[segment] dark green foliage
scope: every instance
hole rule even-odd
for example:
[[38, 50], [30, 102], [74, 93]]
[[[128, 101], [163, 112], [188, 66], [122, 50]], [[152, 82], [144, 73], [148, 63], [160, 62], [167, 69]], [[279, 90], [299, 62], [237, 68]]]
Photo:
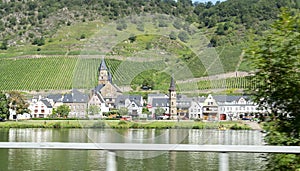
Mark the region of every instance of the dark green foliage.
[[132, 43], [136, 40], [136, 36], [133, 34], [131, 34], [129, 38], [130, 42]]
[[158, 27], [168, 27], [168, 25], [164, 20], [160, 20], [158, 24]]
[[[46, 33], [46, 31], [53, 30], [57, 30], [60, 26], [69, 25], [74, 22], [80, 22], [91, 21], [99, 19], [119, 19], [127, 16], [145, 13], [156, 13], [172, 15], [190, 23], [197, 23], [201, 28], [205, 26], [212, 29], [220, 23], [225, 23], [224, 26], [225, 35], [227, 28], [226, 23], [231, 22], [241, 26], [241, 27], [254, 30], [254, 33], [259, 33], [264, 27], [263, 22], [276, 19], [281, 7], [299, 8], [299, 0], [245, 0], [232, 0], [214, 4], [210, 2], [204, 3], [195, 2], [194, 4], [190, 1], [161, 1], [153, 0], [145, 1], [141, 0], [115, 1], [76, 1], [63, 0], [59, 1], [45, 0], [37, 0], [35, 1], [15, 1], [7, 3], [3, 2], [0, 7], [0, 31], [5, 31], [5, 33], [0, 35], [0, 39], [23, 38], [27, 36], [29, 32], [34, 32], [38, 35], [45, 37], [51, 36], [56, 32]], [[170, 24], [179, 30], [183, 28], [184, 22], [176, 21], [174, 23], [168, 23], [164, 21], [158, 21], [158, 27], [165, 27]], [[30, 26], [23, 35], [18, 35], [19, 31], [16, 27], [23, 26]], [[115, 27], [119, 30], [125, 30], [127, 27], [126, 23], [121, 22]], [[137, 29], [144, 32], [144, 25], [137, 24]], [[241, 30], [235, 26], [232, 31], [238, 34]], [[52, 24], [44, 24], [49, 18]], [[243, 35], [240, 39], [245, 39]], [[67, 10], [61, 10], [67, 7]], [[223, 34], [218, 35], [223, 37]]]
[[177, 36], [175, 32], [173, 30], [169, 35], [170, 39], [172, 40], [176, 40], [177, 38]]
[[159, 108], [161, 107], [155, 109], [155, 114], [158, 116], [162, 115], [166, 112], [164, 108]]
[[[285, 9], [280, 16], [279, 20], [275, 22], [271, 31], [263, 37], [247, 51], [247, 56], [252, 62], [254, 67], [257, 71], [254, 76], [257, 81], [257, 88], [253, 91], [255, 103], [256, 101], [261, 108], [267, 110], [271, 119], [267, 124], [266, 129], [268, 132], [266, 139], [267, 143], [271, 145], [300, 146], [300, 107], [300, 100], [299, 96], [300, 92], [300, 74], [299, 70], [300, 66], [300, 55], [299, 51], [300, 39], [300, 15], [293, 16]], [[270, 158], [270, 162], [269, 166], [271, 170], [295, 170], [300, 167], [300, 155], [272, 155]]]
[[127, 125], [127, 122], [123, 120], [120, 120], [118, 123], [118, 125]]
[[7, 40], [3, 40], [0, 47], [1, 50], [7, 50], [8, 46], [7, 48]]
[[189, 36], [187, 32], [183, 31], [182, 31], [178, 34], [178, 38], [183, 42], [187, 42], [189, 40]]
[[45, 40], [42, 36], [41, 38], [35, 38], [32, 43], [34, 45], [36, 45], [41, 46], [45, 44]]
[[17, 114], [29, 113], [29, 108], [28, 110], [29, 104], [28, 102], [27, 104], [25, 97], [20, 92], [16, 91], [12, 91], [8, 93], [9, 106], [11, 109], [16, 111], [16, 115]]
[[9, 102], [5, 94], [1, 92], [0, 93], [0, 118], [1, 118], [3, 119], [8, 117], [9, 115]]
[[62, 106], [58, 106], [56, 110], [57, 113], [60, 117], [67, 118], [70, 112], [70, 110], [69, 106], [65, 105], [60, 105]]
[[224, 35], [225, 34], [224, 25], [222, 24], [218, 24], [218, 26], [216, 32], [217, 35]]
[[86, 35], [85, 34], [81, 34], [80, 39], [85, 39], [86, 37]]

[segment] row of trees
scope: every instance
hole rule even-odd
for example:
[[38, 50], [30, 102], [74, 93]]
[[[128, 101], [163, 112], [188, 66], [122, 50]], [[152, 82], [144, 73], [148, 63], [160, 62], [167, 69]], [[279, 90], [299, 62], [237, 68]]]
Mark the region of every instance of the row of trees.
[[[263, 37], [258, 41], [256, 40], [252, 42], [251, 47], [247, 50], [246, 55], [252, 62], [252, 64], [256, 72], [254, 78], [257, 82], [257, 85], [250, 93], [254, 95], [254, 101], [263, 109], [269, 112], [270, 117], [270, 121], [266, 123], [265, 129], [267, 130], [266, 142], [271, 145], [290, 146], [300, 146], [300, 94], [300, 74], [299, 70], [300, 66], [300, 17], [299, 13], [295, 15], [289, 10], [284, 10], [280, 16], [279, 20], [275, 22], [271, 30]], [[278, 154], [269, 156], [268, 170], [299, 170], [300, 166], [300, 155], [292, 154]]]

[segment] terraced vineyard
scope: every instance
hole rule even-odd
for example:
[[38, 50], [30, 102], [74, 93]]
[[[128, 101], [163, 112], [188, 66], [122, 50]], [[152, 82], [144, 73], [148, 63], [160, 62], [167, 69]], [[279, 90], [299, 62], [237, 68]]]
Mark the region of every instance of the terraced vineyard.
[[[8, 58], [0, 60], [0, 81], [1, 79], [0, 90], [8, 91], [9, 90], [26, 90], [30, 91], [47, 90], [64, 90], [74, 88], [83, 88], [92, 89], [97, 83], [97, 72], [101, 59], [99, 58], [80, 59], [75, 57], [46, 57], [44, 58]], [[167, 71], [166, 63], [160, 60], [143, 62], [133, 61], [122, 61], [114, 59], [106, 59], [106, 63], [112, 74], [114, 83], [120, 86], [129, 85], [133, 87], [139, 87], [145, 79], [152, 79], [155, 83], [154, 89], [159, 90], [167, 90], [169, 85], [170, 76]], [[237, 77], [225, 79], [216, 80], [204, 80], [193, 83], [184, 83], [178, 84], [182, 91], [187, 91], [213, 89], [225, 88], [244, 89], [250, 86], [256, 86], [255, 82], [245, 77]], [[151, 71], [155, 71], [152, 73], [148, 73]]]
[[62, 89], [70, 89], [72, 86], [72, 76], [77, 58], [52, 57], [50, 58], [41, 58], [19, 59], [0, 59], [0, 78], [1, 82], [0, 86], [0, 90], [39, 90]]

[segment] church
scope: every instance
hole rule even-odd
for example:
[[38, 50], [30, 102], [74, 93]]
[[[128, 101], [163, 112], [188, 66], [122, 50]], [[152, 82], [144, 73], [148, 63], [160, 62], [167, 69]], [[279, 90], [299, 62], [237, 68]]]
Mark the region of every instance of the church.
[[98, 99], [105, 102], [105, 103], [110, 109], [115, 107], [115, 103], [117, 96], [121, 95], [122, 93], [120, 89], [113, 83], [112, 76], [105, 62], [104, 58], [103, 57], [99, 67], [98, 68], [98, 84], [92, 91], [92, 96], [99, 96], [100, 99]]

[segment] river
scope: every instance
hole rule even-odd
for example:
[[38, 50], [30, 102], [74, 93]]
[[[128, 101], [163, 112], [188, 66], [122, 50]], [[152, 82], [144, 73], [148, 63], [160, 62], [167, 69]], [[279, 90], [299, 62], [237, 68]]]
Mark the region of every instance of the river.
[[[204, 129], [205, 130], [189, 129], [127, 129], [120, 130], [116, 129], [51, 129], [28, 128], [24, 129], [0, 129], [0, 142], [75, 142], [90, 143], [97, 142], [106, 143], [110, 142], [117, 143], [167, 143], [175, 145], [179, 143], [184, 144], [213, 144], [236, 145], [263, 145], [263, 135], [260, 131], [242, 130], [228, 130], [224, 131]], [[71, 170], [106, 170], [106, 151], [88, 150], [63, 150], [21, 149], [0, 149], [0, 171], [11, 170], [15, 171], [22, 170], [58, 170], [62, 171]], [[117, 152], [117, 158], [118, 170], [153, 170], [157, 171], [182, 170], [187, 171], [218, 170], [218, 153], [177, 152]], [[264, 165], [266, 164], [264, 160], [266, 154], [229, 153], [229, 164], [230, 170], [265, 170]]]

